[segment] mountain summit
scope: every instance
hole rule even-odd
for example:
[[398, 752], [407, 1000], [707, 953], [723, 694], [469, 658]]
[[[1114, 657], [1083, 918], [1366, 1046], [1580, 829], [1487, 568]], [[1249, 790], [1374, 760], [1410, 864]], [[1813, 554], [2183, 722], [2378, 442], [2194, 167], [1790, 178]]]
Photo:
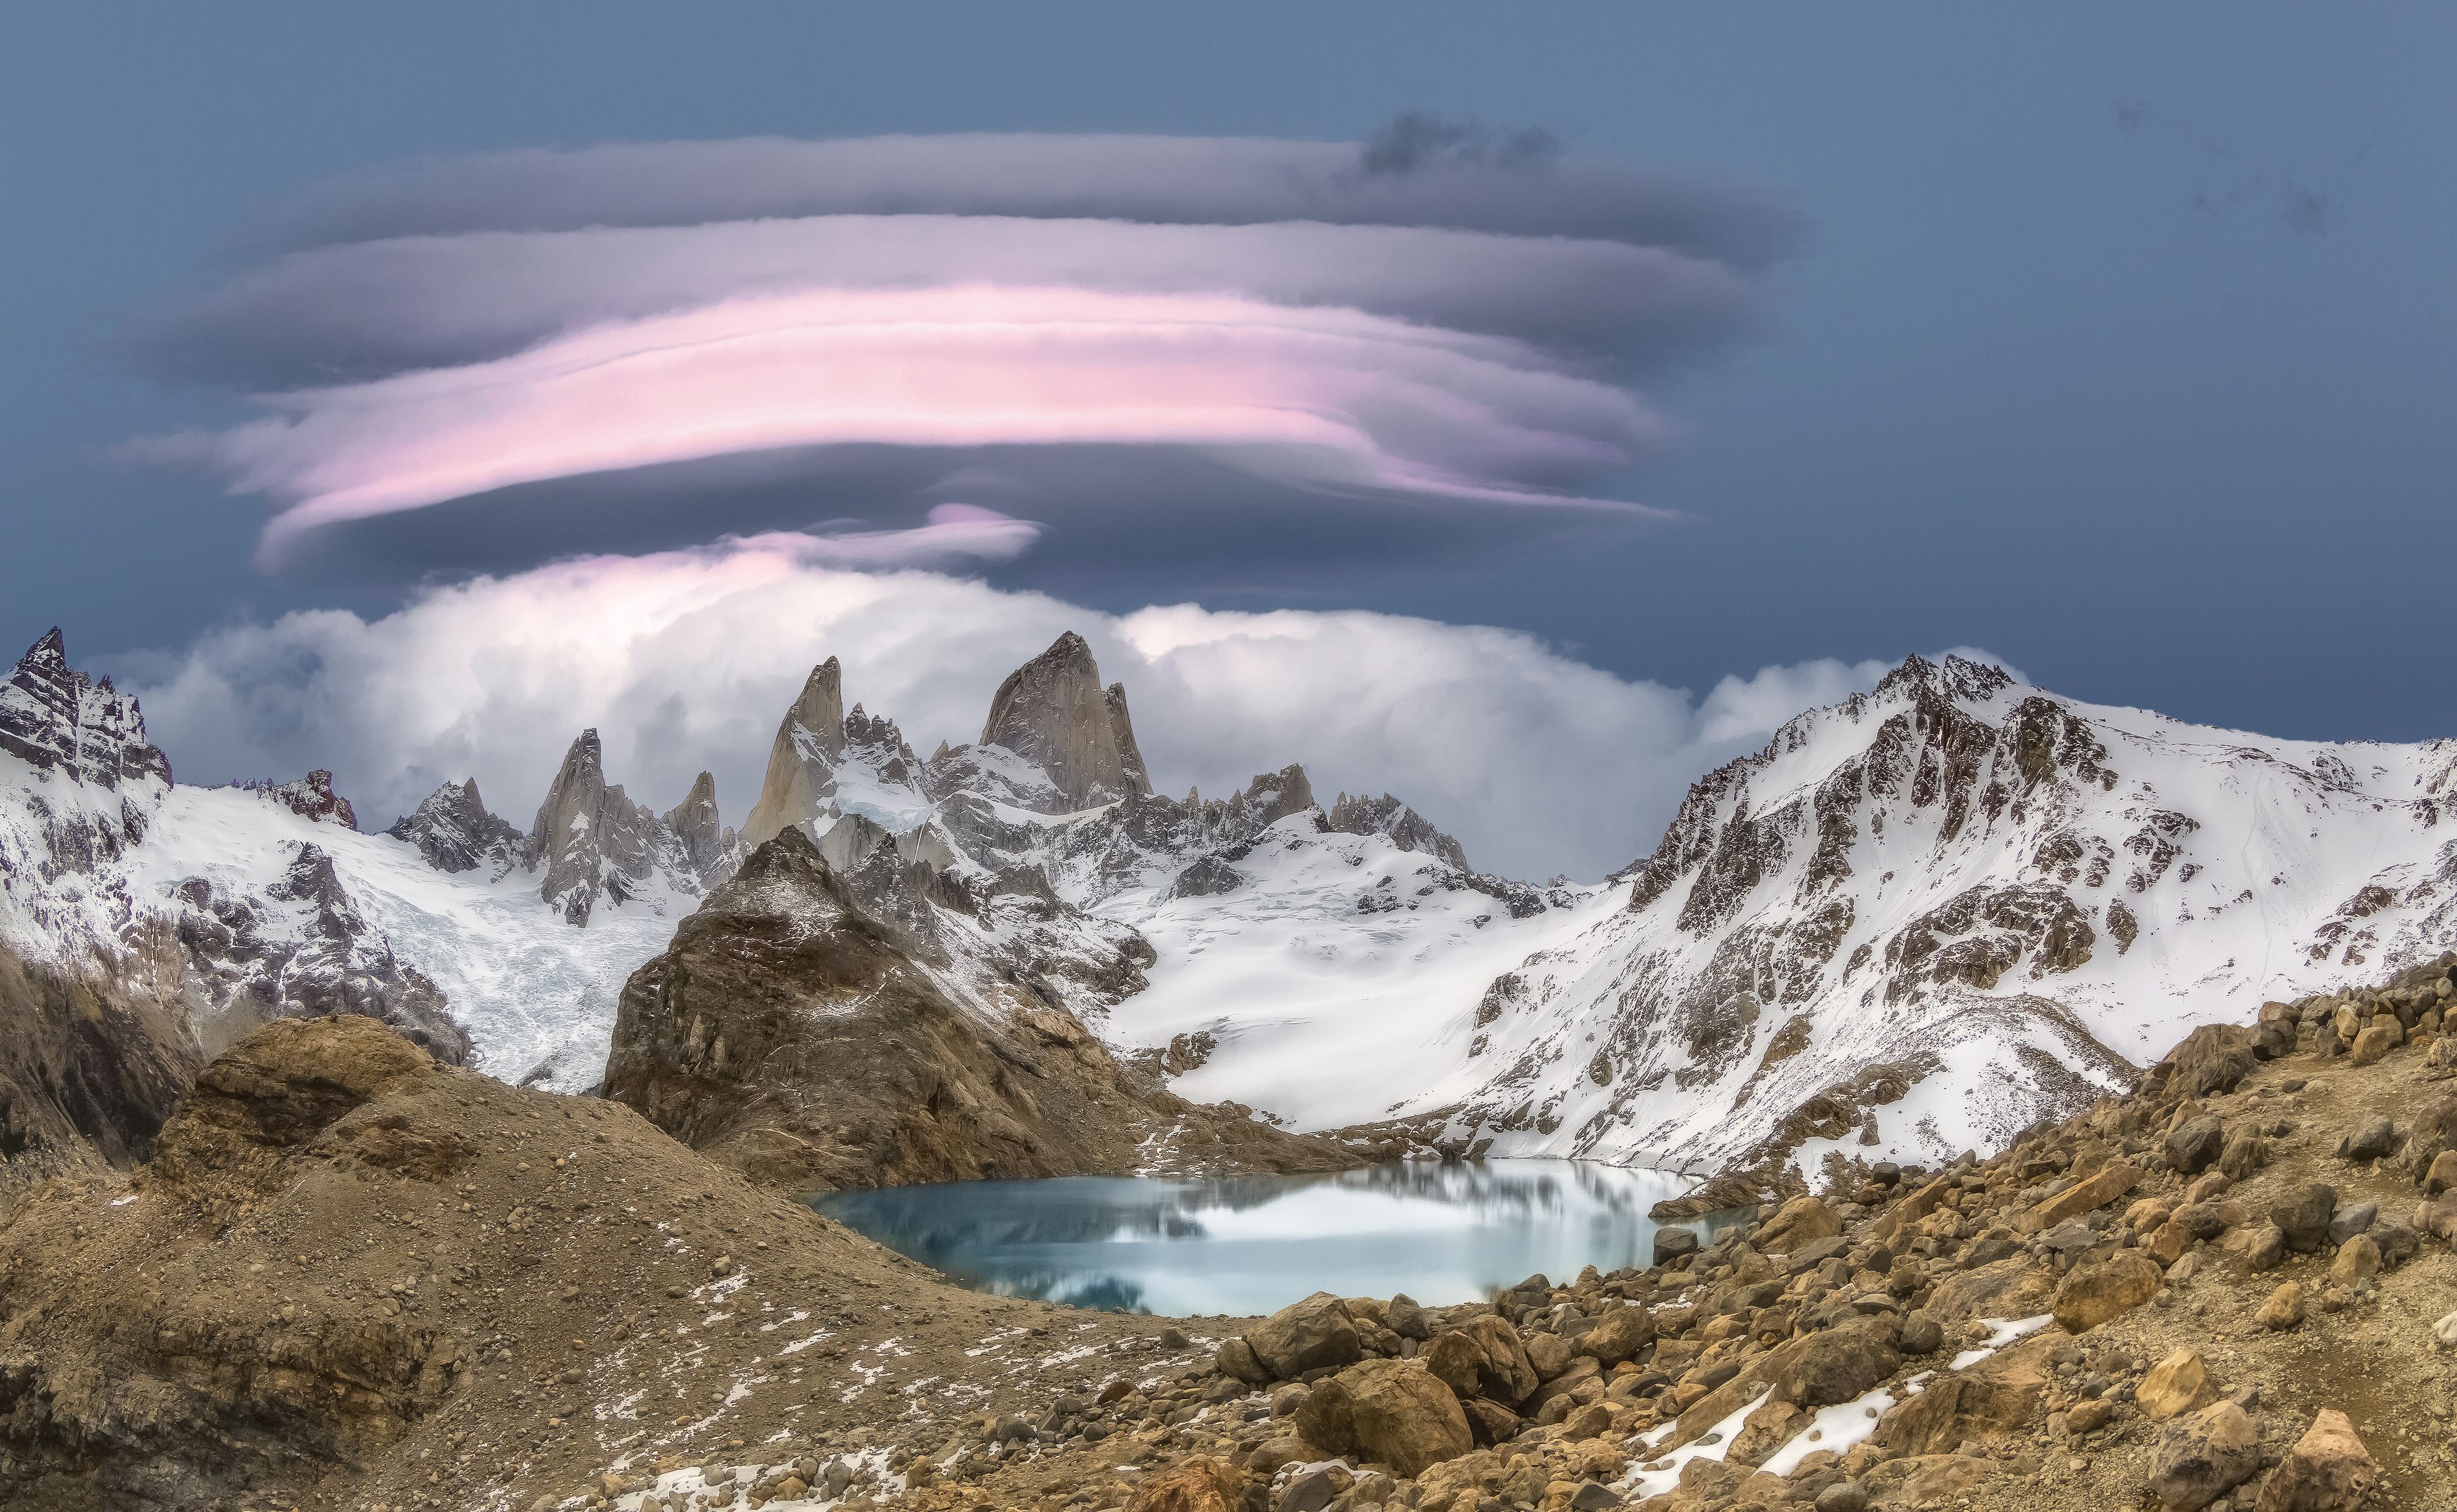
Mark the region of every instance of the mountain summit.
[[1087, 642], [1071, 631], [1008, 676], [995, 694], [979, 744], [1005, 749], [1043, 771], [1072, 809], [1088, 808], [1134, 794], [1149, 794], [1152, 787], [1133, 735], [1123, 684], [1102, 687], [1099, 671]]

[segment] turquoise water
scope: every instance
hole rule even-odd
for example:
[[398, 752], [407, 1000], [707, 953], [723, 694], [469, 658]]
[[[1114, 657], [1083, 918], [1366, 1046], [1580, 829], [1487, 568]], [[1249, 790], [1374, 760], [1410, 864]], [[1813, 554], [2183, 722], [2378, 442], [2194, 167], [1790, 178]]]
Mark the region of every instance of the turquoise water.
[[1408, 1294], [1428, 1306], [1481, 1299], [1538, 1272], [1561, 1281], [1590, 1263], [1603, 1271], [1649, 1261], [1656, 1228], [1647, 1210], [1688, 1186], [1680, 1176], [1584, 1162], [1533, 1159], [1464, 1163], [1413, 1162], [1328, 1174], [1250, 1176], [1194, 1181], [1096, 1177], [956, 1183], [823, 1194], [808, 1199], [816, 1210], [973, 1289], [1101, 1309], [1176, 1315], [1265, 1314], [1319, 1290], [1345, 1295]]

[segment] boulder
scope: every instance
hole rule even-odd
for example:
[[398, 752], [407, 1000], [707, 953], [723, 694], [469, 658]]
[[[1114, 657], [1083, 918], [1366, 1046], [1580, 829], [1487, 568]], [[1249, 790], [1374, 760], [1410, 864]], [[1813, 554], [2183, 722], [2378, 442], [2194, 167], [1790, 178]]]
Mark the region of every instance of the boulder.
[[2133, 1190], [2139, 1182], [2139, 1171], [2128, 1162], [2116, 1161], [2104, 1166], [2055, 1195], [2040, 1202], [2017, 1219], [2014, 1227], [2023, 1233], [2039, 1233], [2070, 1219], [2102, 1207]]
[[1659, 1228], [1653, 1236], [1652, 1253], [1652, 1264], [1661, 1267], [1682, 1256], [1696, 1253], [1700, 1247], [1699, 1237], [1693, 1231], [1676, 1228]]
[[2426, 1194], [2434, 1196], [2457, 1188], [2457, 1150], [2442, 1150], [2433, 1157], [2424, 1174], [2422, 1181]]
[[2281, 1231], [2287, 1248], [2298, 1253], [2314, 1253], [2326, 1241], [2328, 1225], [2335, 1214], [2338, 1197], [2335, 1188], [2325, 1183], [2302, 1183], [2271, 1206], [2270, 1218]]
[[1390, 1299], [1385, 1309], [1388, 1327], [1401, 1337], [1423, 1341], [1430, 1337], [1430, 1331], [1422, 1307], [1412, 1297], [1405, 1294], [1398, 1294]]
[[2256, 1173], [2268, 1163], [2270, 1156], [2268, 1147], [2256, 1127], [2245, 1126], [2230, 1131], [2218, 1160], [2217, 1169], [2233, 1181], [2241, 1181]]
[[2356, 1036], [2350, 1050], [2350, 1063], [2359, 1067], [2371, 1065], [2382, 1059], [2403, 1041], [2393, 1021], [2385, 1023], [2376, 1019]]
[[1787, 1200], [1762, 1228], [1753, 1241], [1760, 1252], [1788, 1252], [1797, 1245], [1837, 1234], [1841, 1229], [1841, 1218], [1821, 1197], [1804, 1194]]
[[2187, 1348], [2170, 1354], [2149, 1372], [2136, 1389], [2136, 1402], [2152, 1420], [2164, 1420], [2209, 1406], [2218, 1395], [2199, 1351]]
[[1341, 1298], [1318, 1292], [1270, 1315], [1244, 1337], [1257, 1360], [1277, 1378], [1293, 1378], [1314, 1369], [1347, 1366], [1362, 1357], [1362, 1338], [1352, 1315]]
[[2412, 1217], [2412, 1227], [2421, 1232], [2452, 1243], [2457, 1243], [2457, 1190], [2451, 1190], [2419, 1204]]
[[2327, 1242], [2333, 1246], [2342, 1245], [2350, 1237], [2372, 1231], [2377, 1221], [2379, 1207], [2377, 1202], [2366, 1200], [2342, 1207], [2333, 1215], [2327, 1230]]
[[2398, 1142], [2393, 1121], [2385, 1116], [2376, 1116], [2366, 1121], [2343, 1138], [2336, 1150], [2341, 1158], [2361, 1163], [2379, 1159], [2394, 1151]]
[[1245, 1338], [1233, 1337], [1221, 1344], [1215, 1352], [1215, 1363], [1221, 1374], [1252, 1385], [1267, 1385], [1273, 1377], [1270, 1370], [1262, 1364]]
[[2168, 1085], [2183, 1096], [2203, 1097], [2233, 1090], [2255, 1068], [2258, 1032], [2248, 1025], [2210, 1025], [2198, 1027], [2171, 1051], [2167, 1059], [2173, 1067]]
[[2184, 1121], [2167, 1135], [2162, 1145], [2162, 1150], [2173, 1168], [2182, 1175], [2194, 1175], [2215, 1164], [2222, 1152], [2224, 1142], [2224, 1127], [2215, 1115], [2202, 1114]]
[[2138, 1253], [2121, 1253], [2100, 1264], [2076, 1268], [2059, 1285], [2050, 1311], [2069, 1335], [2085, 1332], [2149, 1301], [2158, 1292], [2162, 1276], [2160, 1267]]
[[2362, 1504], [2378, 1482], [2379, 1469], [2343, 1413], [2323, 1408], [2271, 1475], [2256, 1503], [2255, 1512], [2348, 1512]]
[[1571, 1345], [1557, 1334], [1538, 1332], [1522, 1336], [1522, 1342], [1528, 1359], [1539, 1381], [1550, 1381], [1568, 1369], [1572, 1357]]
[[2153, 1461], [2149, 1486], [2169, 1512], [2197, 1512], [2259, 1471], [2262, 1462], [2258, 1430], [2241, 1408], [2232, 1401], [2220, 1401], [2171, 1421], [2161, 1434]]
[[1892, 1374], [1901, 1365], [1901, 1356], [1890, 1344], [1857, 1329], [1840, 1328], [1810, 1335], [1795, 1342], [1784, 1359], [1770, 1370], [1775, 1397], [1805, 1407], [1821, 1407], [1852, 1400]]
[[1607, 1308], [1578, 1342], [1580, 1352], [1592, 1357], [1607, 1368], [1634, 1358], [1657, 1338], [1657, 1327], [1649, 1311], [1641, 1306], [1629, 1305]]
[[2303, 1292], [2300, 1283], [2290, 1280], [2280, 1285], [2255, 1313], [2255, 1322], [2270, 1331], [2281, 1332], [2296, 1328], [2303, 1321], [2305, 1314]]
[[1433, 1465], [1466, 1453], [1473, 1447], [1472, 1428], [1456, 1394], [1419, 1361], [1374, 1359], [1356, 1364], [1316, 1382], [1307, 1404], [1296, 1417], [1299, 1429], [1309, 1440], [1334, 1454], [1354, 1454], [1360, 1460], [1388, 1464], [1401, 1476], [1412, 1479]]
[[1208, 1458], [1196, 1456], [1143, 1481], [1125, 1505], [1125, 1512], [1236, 1512], [1240, 1499], [1239, 1480], [1234, 1472]]
[[1435, 1336], [1422, 1356], [1431, 1370], [1461, 1397], [1481, 1396], [1514, 1406], [1533, 1394], [1540, 1383], [1517, 1331], [1504, 1318], [1487, 1314]]
[[1517, 1435], [1524, 1424], [1511, 1408], [1480, 1397], [1461, 1400], [1461, 1404], [1476, 1444], [1487, 1445], [1506, 1442]]
[[2348, 1239], [2340, 1247], [2332, 1262], [2329, 1273], [2330, 1279], [2337, 1286], [2350, 1290], [2376, 1275], [2381, 1268], [2381, 1251], [2368, 1233], [2359, 1233]]

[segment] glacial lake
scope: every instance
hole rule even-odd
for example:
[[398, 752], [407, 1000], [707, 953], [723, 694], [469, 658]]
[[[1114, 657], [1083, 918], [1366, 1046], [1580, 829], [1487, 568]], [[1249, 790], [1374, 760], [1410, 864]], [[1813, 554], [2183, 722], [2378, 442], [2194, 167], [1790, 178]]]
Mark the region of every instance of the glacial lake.
[[[1428, 1306], [1483, 1299], [1537, 1272], [1561, 1282], [1591, 1263], [1605, 1272], [1652, 1258], [1651, 1205], [1690, 1186], [1676, 1174], [1568, 1160], [1522, 1159], [1469, 1163], [1410, 1162], [1325, 1174], [1243, 1176], [1195, 1181], [1099, 1177], [966, 1182], [818, 1194], [806, 1199], [820, 1212], [976, 1290], [1098, 1309], [1174, 1315], [1267, 1314], [1314, 1292], [1386, 1297], [1403, 1291]], [[1680, 1224], [1706, 1235], [1713, 1221]]]

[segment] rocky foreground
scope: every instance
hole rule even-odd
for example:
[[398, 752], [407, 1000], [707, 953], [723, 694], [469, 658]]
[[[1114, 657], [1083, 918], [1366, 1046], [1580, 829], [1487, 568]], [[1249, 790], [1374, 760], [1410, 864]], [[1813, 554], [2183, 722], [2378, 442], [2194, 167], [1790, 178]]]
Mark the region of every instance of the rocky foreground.
[[522, 1090], [444, 1064], [370, 1019], [270, 1024], [210, 1065], [133, 1174], [53, 1179], [16, 1200], [0, 1228], [0, 1505], [51, 1508], [620, 1508], [625, 1512], [884, 1506], [1311, 1512], [1324, 1508], [1866, 1507], [2292, 1509], [2441, 1506], [2456, 1466], [2447, 1348], [2457, 1344], [2457, 1039], [2441, 1034], [2449, 957], [2378, 989], [2268, 1007], [2260, 1025], [2200, 1029], [2129, 1095], [1936, 1173], [1877, 1166], [1713, 1232], [1665, 1232], [1652, 1266], [1523, 1284], [1486, 1304], [1316, 1296], [1265, 1320], [1155, 1320], [962, 1292], [685, 1148], [618, 1103]]

